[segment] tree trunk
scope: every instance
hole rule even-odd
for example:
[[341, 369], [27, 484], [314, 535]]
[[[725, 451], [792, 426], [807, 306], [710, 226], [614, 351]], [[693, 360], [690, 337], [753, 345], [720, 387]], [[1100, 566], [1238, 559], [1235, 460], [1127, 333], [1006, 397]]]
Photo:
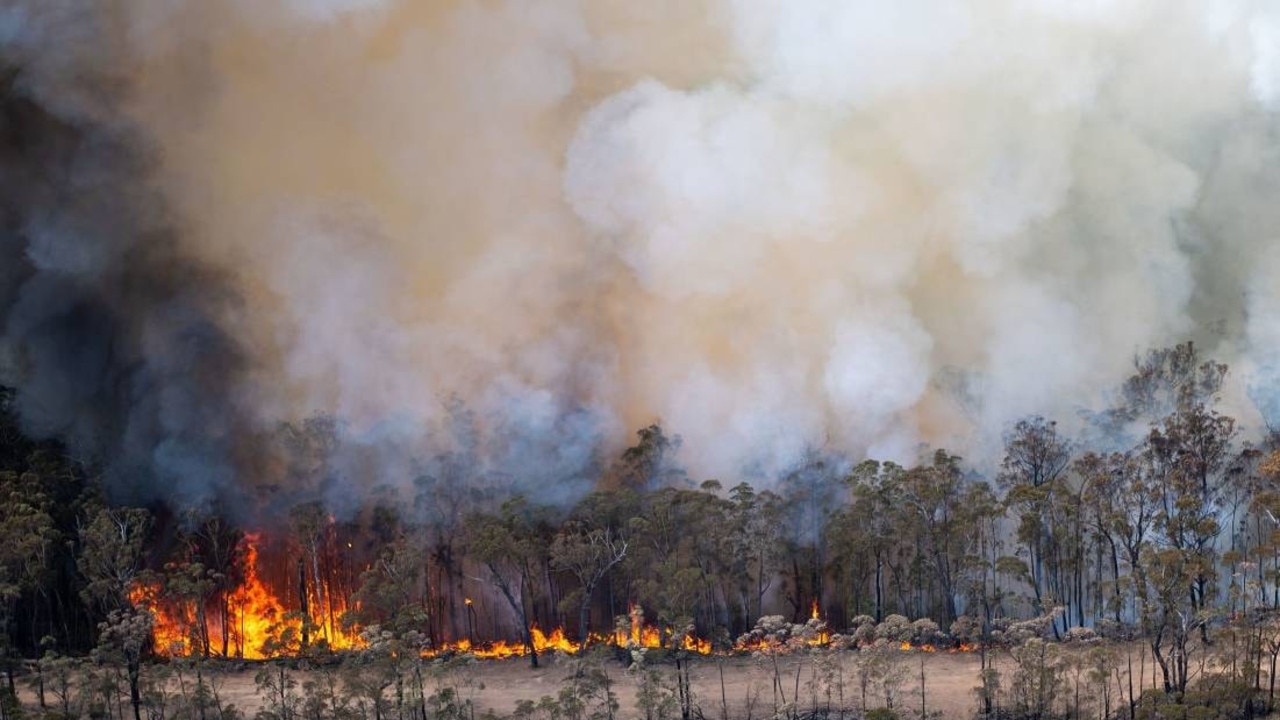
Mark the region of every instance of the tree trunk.
[[875, 621], [879, 624], [883, 619], [883, 557], [881, 552], [875, 552], [875, 559], [876, 563], [875, 572], [875, 592], [874, 611]]
[[1268, 711], [1274, 711], [1274, 704], [1276, 680], [1277, 658], [1277, 654], [1273, 652], [1270, 659], [1269, 687], [1268, 698]]
[[1123, 603], [1119, 582], [1119, 574], [1118, 551], [1116, 544], [1108, 534], [1107, 538], [1110, 545], [1112, 570], [1113, 574], [1114, 586], [1113, 590], [1115, 606], [1114, 611], [1114, 616], [1117, 623], [1121, 623], [1121, 615]]
[[224, 658], [228, 656], [229, 644], [229, 623], [230, 625], [229, 601], [224, 590], [220, 603], [221, 627], [221, 645], [222, 649], [221, 654]]
[[[529, 655], [531, 668], [539, 668], [537, 649], [533, 641], [527, 613], [523, 604], [523, 597], [518, 601], [515, 597], [509, 584], [502, 576], [495, 564], [488, 564], [493, 581], [505, 598], [521, 625], [522, 641]], [[523, 576], [521, 576], [520, 587], [523, 588], [524, 584]]]
[[1168, 663], [1161, 651], [1159, 639], [1154, 639], [1150, 642], [1153, 657], [1160, 668], [1165, 692], [1173, 693], [1175, 687]]
[[928, 718], [926, 699], [926, 687], [925, 664], [923, 652], [920, 656], [920, 681], [921, 703], [921, 719], [924, 720]]
[[301, 646], [303, 650], [307, 649], [310, 640], [309, 627], [309, 603], [307, 589], [307, 579], [305, 557], [299, 557], [297, 565], [298, 569], [298, 580], [300, 612], [302, 616], [301, 639]]
[[200, 651], [202, 657], [207, 658], [210, 652], [210, 638], [209, 634], [206, 602], [206, 598], [202, 596], [196, 598], [197, 607], [196, 608], [197, 615], [198, 633], [201, 646]]
[[583, 598], [580, 604], [578, 621], [579, 627], [580, 647], [585, 649], [589, 633], [588, 625], [590, 614], [591, 588], [583, 587]]
[[141, 700], [139, 683], [140, 669], [140, 660], [134, 659], [129, 661], [128, 674], [130, 690], [130, 700], [133, 710], [134, 720], [141, 720], [141, 715], [140, 710]]

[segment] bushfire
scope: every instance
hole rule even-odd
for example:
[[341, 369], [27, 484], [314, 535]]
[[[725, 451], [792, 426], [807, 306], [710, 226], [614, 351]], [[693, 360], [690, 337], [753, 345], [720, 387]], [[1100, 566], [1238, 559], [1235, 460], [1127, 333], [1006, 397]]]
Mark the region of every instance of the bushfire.
[[296, 652], [303, 642], [321, 644], [335, 650], [354, 649], [360, 644], [359, 634], [344, 628], [340, 620], [348, 609], [346, 600], [323, 582], [306, 584], [306, 610], [286, 610], [285, 605], [263, 580], [260, 572], [259, 557], [262, 540], [259, 534], [247, 534], [242, 541], [243, 561], [243, 580], [218, 603], [212, 603], [206, 598], [193, 598], [166, 591], [158, 580], [146, 580], [136, 583], [129, 597], [133, 604], [149, 611], [153, 617], [153, 643], [156, 653], [163, 656], [218, 655], [248, 659], [264, 659]]
[[[128, 597], [135, 607], [147, 610], [153, 617], [152, 644], [157, 655], [169, 657], [208, 655], [258, 660], [289, 655], [300, 651], [302, 644], [323, 645], [332, 650], [358, 649], [364, 644], [358, 628], [342, 622], [350, 607], [341, 594], [320, 579], [306, 584], [306, 606], [290, 608], [262, 577], [259, 561], [263, 540], [260, 534], [246, 534], [242, 540], [243, 578], [220, 602], [204, 598], [186, 597], [152, 577], [136, 582]], [[643, 614], [633, 607], [630, 631], [618, 631], [611, 635], [591, 634], [587, 644], [613, 643], [621, 647], [676, 647], [704, 655], [712, 653], [711, 643], [686, 632], [677, 641], [674, 633], [642, 623]], [[526, 655], [528, 650], [523, 643], [501, 640], [480, 643], [464, 638], [439, 644], [423, 651], [425, 657], [467, 653], [483, 659], [501, 659]], [[580, 643], [570, 639], [562, 627], [547, 631], [531, 627], [532, 645], [537, 653], [556, 651], [575, 653], [583, 649]], [[464, 602], [469, 609], [474, 603], [469, 597]]]
[[[360, 649], [364, 644], [359, 628], [343, 621], [351, 608], [343, 595], [320, 580], [301, 584], [306, 587], [305, 603], [294, 601], [292, 609], [263, 578], [258, 559], [264, 544], [261, 534], [245, 534], [241, 544], [243, 573], [239, 583], [218, 601], [190, 597], [164, 587], [158, 579], [137, 581], [128, 599], [153, 615], [153, 646], [157, 656], [174, 657], [202, 655], [259, 660], [296, 654], [305, 646], [323, 646], [335, 651]], [[643, 610], [632, 604], [628, 617], [610, 634], [591, 633], [586, 645], [610, 644], [620, 648], [678, 648], [701, 655], [713, 654], [712, 642], [696, 636], [690, 628], [682, 632], [645, 623]], [[728, 652], [784, 652], [797, 647], [827, 647], [833, 638], [822, 618], [817, 600], [812, 601], [810, 617], [799, 634], [780, 639], [770, 635], [741, 637]], [[423, 658], [465, 653], [481, 659], [504, 659], [528, 655], [525, 643], [502, 639], [486, 642], [463, 638], [423, 649]], [[535, 626], [530, 628], [531, 643], [536, 653], [559, 652], [574, 654], [584, 647], [559, 627], [545, 631]], [[916, 645], [901, 643], [901, 651], [937, 652], [933, 645]], [[976, 648], [964, 645], [952, 650], [969, 651]], [[470, 612], [472, 598], [463, 601]]]

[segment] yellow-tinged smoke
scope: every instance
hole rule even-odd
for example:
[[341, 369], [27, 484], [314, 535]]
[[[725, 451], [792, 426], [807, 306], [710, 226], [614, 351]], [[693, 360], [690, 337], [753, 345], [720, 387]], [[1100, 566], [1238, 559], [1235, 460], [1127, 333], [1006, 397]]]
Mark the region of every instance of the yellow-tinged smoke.
[[[106, 5], [93, 17], [113, 34], [110, 57], [127, 89], [123, 110], [158, 158], [150, 180], [165, 198], [182, 256], [228, 277], [239, 302], [215, 319], [245, 353], [230, 401], [262, 425], [321, 412], [345, 418], [356, 446], [419, 448], [447, 423], [440, 399], [454, 393], [476, 412], [495, 457], [539, 458], [520, 465], [565, 474], [656, 417], [686, 440], [683, 457], [694, 473], [733, 477], [750, 465], [768, 476], [816, 444], [901, 459], [926, 440], [980, 455], [1013, 417], [1098, 407], [1138, 351], [1190, 338], [1234, 365], [1268, 415], [1280, 341], [1276, 230], [1280, 225], [1280, 15], [1271, 4], [1244, 0], [1130, 0], [1114, 3], [1049, 0], [657, 0], [639, 3], [620, 0], [142, 0]], [[34, 17], [49, 0], [30, 1], [16, 12]]]

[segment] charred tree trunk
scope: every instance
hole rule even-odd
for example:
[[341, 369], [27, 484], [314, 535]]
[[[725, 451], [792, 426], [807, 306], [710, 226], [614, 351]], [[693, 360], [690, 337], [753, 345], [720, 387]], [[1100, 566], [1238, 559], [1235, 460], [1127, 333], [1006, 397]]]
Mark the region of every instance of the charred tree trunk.
[[228, 656], [229, 644], [229, 628], [230, 622], [229, 601], [225, 591], [221, 594], [220, 607], [221, 633], [221, 654], [224, 658]]
[[307, 575], [305, 557], [299, 557], [297, 565], [298, 573], [298, 584], [300, 611], [302, 617], [301, 632], [301, 647], [305, 650], [309, 645], [310, 640], [309, 627], [310, 623], [309, 604], [307, 588]]
[[[531, 668], [535, 669], [539, 667], [539, 660], [536, 646], [533, 640], [528, 615], [523, 603], [523, 591], [520, 600], [516, 598], [509, 582], [505, 580], [496, 565], [489, 562], [488, 566], [494, 582], [508, 603], [521, 626], [521, 639], [530, 658]], [[519, 581], [519, 587], [523, 590], [524, 580], [522, 575]]]
[[582, 600], [579, 607], [578, 619], [579, 635], [579, 646], [585, 648], [589, 633], [589, 623], [591, 596], [590, 592], [584, 589]]

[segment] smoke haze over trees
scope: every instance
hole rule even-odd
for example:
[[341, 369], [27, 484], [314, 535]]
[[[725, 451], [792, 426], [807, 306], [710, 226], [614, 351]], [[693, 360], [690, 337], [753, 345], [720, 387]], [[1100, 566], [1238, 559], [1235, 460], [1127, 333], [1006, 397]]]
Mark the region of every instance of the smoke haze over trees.
[[[985, 467], [938, 448], [905, 465], [816, 449], [760, 490], [748, 482], [690, 479], [680, 459], [689, 447], [656, 424], [639, 430], [634, 444], [601, 469], [592, 491], [570, 505], [533, 502], [515, 485], [476, 481], [467, 458], [437, 456], [411, 485], [384, 484], [348, 518], [340, 519], [320, 500], [275, 507], [286, 522], [240, 529], [217, 510], [155, 505], [149, 510], [107, 504], [103, 478], [91, 476], [56, 443], [31, 441], [20, 432], [12, 404], [5, 404], [0, 526], [0, 621], [9, 667], [49, 646], [70, 652], [96, 646], [118, 653], [134, 684], [147, 653], [253, 657], [365, 647], [354, 632], [365, 627], [428, 650], [502, 640], [519, 643], [536, 666], [540, 628], [566, 629], [582, 644], [613, 638], [613, 620], [643, 613], [676, 646], [685, 638], [747, 638], [764, 623], [820, 618], [858, 643], [859, 628], [917, 620], [901, 642], [912, 642], [920, 623], [936, 623], [929, 637], [993, 647], [1016, 637], [1070, 639], [1084, 634], [1141, 640], [1159, 665], [1164, 688], [1182, 698], [1193, 677], [1186, 658], [1205, 654], [1209, 637], [1246, 633], [1261, 663], [1263, 624], [1279, 607], [1280, 445], [1241, 441], [1234, 418], [1221, 412], [1219, 394], [1231, 373], [1186, 344], [1144, 354], [1097, 422], [1148, 428], [1119, 448], [1067, 434], [1053, 421], [1036, 415], [1006, 425], [1001, 463]], [[299, 480], [322, 486], [329, 457], [339, 452], [332, 423], [317, 421], [275, 435]], [[246, 584], [264, 582], [275, 613], [262, 627], [246, 628]], [[461, 406], [454, 407], [460, 433], [477, 421]], [[262, 503], [280, 502], [273, 488], [260, 488]]]

